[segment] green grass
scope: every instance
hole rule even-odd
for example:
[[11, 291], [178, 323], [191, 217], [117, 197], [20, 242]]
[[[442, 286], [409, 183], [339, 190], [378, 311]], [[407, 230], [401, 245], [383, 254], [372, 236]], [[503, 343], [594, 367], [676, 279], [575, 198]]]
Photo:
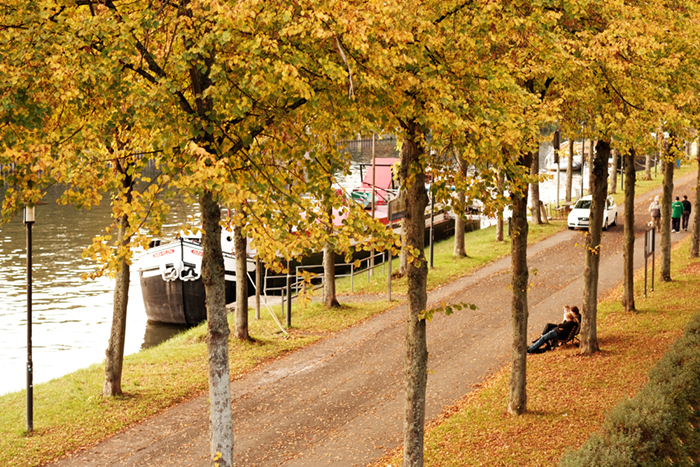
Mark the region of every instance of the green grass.
[[[454, 237], [434, 244], [434, 268], [430, 269], [428, 275], [428, 290], [434, 289], [442, 285], [469, 274], [489, 263], [510, 254], [510, 238], [506, 235], [503, 242], [495, 242], [496, 229], [494, 225], [488, 228], [466, 233], [465, 248], [468, 256], [463, 258], [453, 257]], [[374, 275], [368, 279], [367, 272], [359, 272], [355, 275], [353, 287], [354, 293], [385, 293], [387, 289], [387, 271], [380, 266], [374, 270]], [[558, 232], [567, 229], [564, 220], [552, 220], [549, 224], [529, 225], [528, 244], [534, 244]], [[392, 279], [392, 293], [403, 294], [407, 293], [407, 278]], [[350, 293], [351, 286], [349, 277], [338, 278], [336, 286], [338, 293]], [[397, 272], [399, 264], [399, 258], [394, 258], [392, 262], [392, 272]], [[426, 259], [429, 259], [429, 250], [426, 245]]]

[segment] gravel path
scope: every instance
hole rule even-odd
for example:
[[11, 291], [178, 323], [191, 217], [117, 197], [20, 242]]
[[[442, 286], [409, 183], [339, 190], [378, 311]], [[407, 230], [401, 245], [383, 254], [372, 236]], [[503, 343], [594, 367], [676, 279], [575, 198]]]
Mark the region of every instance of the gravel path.
[[[403, 395], [402, 384], [403, 332], [404, 304], [284, 358], [265, 365], [231, 384], [235, 435], [235, 461], [237, 466], [345, 466], [366, 465], [401, 443]], [[505, 258], [429, 293], [429, 303], [476, 303], [478, 310], [457, 312], [449, 317], [438, 315], [428, 326], [429, 369], [426, 420], [431, 420], [477, 386], [487, 376], [507, 364], [511, 340], [509, 274], [510, 258]], [[97, 466], [206, 466], [208, 457], [208, 404], [206, 396], [201, 396], [53, 464], [58, 467]], [[583, 232], [564, 231], [528, 248], [528, 266], [537, 269], [528, 297], [530, 335], [535, 338], [545, 322], [559, 320], [563, 304], [580, 305], [583, 287]], [[598, 296], [603, 297], [622, 282], [622, 210], [620, 206], [617, 225], [604, 232]], [[660, 188], [637, 198], [635, 211], [637, 236], [635, 267], [643, 267], [643, 232], [649, 219], [646, 207]], [[691, 194], [694, 174], [676, 181], [675, 195]], [[688, 234], [684, 232], [671, 236], [674, 243]]]

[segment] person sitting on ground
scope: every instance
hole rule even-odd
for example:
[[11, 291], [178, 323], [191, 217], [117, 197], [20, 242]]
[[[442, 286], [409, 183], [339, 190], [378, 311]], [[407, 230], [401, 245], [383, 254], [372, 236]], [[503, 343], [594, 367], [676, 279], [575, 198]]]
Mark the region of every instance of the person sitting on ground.
[[[527, 351], [529, 354], [534, 353], [540, 353], [551, 349], [551, 341], [559, 339], [564, 339], [568, 338], [571, 332], [577, 324], [574, 313], [569, 311], [566, 315], [565, 321], [560, 324], [555, 328], [543, 335], [529, 347]], [[540, 349], [543, 345], [547, 345], [544, 349]]]

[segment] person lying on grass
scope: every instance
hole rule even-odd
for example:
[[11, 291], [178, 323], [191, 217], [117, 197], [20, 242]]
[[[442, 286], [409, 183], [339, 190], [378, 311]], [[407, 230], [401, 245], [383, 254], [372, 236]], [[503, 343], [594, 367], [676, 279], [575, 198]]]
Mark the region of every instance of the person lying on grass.
[[[562, 339], [566, 339], [577, 324], [574, 313], [572, 311], [568, 311], [565, 315], [565, 320], [553, 329], [542, 335], [529, 347], [527, 351], [529, 354], [534, 353], [542, 353], [552, 348], [551, 344], [553, 340]], [[540, 348], [544, 345], [546, 346], [542, 349]]]

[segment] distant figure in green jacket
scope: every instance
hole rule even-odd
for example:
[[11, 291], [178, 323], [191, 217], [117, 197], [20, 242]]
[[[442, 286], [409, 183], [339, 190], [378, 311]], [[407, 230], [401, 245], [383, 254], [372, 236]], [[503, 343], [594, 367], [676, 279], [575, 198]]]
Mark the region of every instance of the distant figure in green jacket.
[[672, 205], [672, 233], [680, 232], [680, 228], [682, 215], [684, 211], [684, 207], [680, 200], [678, 195]]

